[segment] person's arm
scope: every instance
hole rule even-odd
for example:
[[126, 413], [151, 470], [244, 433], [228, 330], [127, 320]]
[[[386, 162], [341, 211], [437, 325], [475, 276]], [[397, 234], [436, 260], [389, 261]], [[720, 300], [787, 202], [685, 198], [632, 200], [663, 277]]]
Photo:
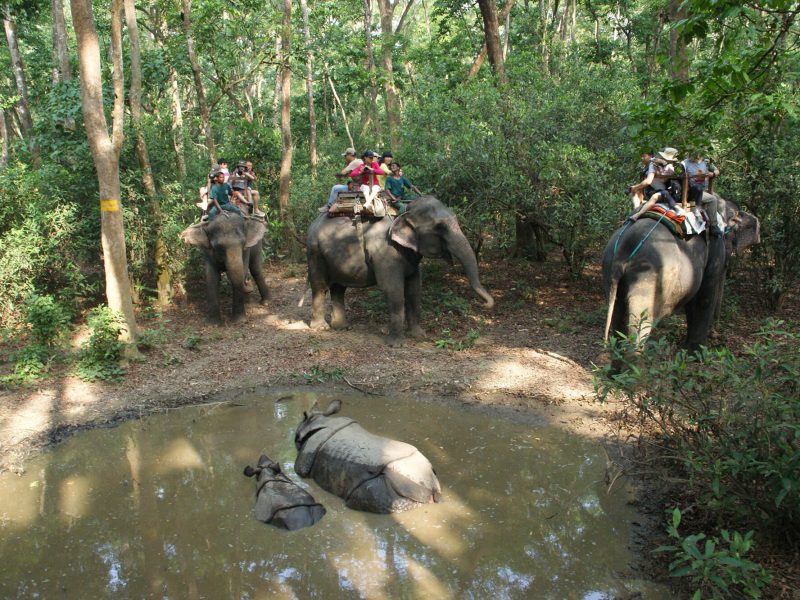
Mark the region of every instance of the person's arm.
[[653, 183], [655, 176], [655, 172], [649, 172], [645, 179], [639, 183], [631, 186], [631, 191], [641, 190], [645, 189], [645, 188]]

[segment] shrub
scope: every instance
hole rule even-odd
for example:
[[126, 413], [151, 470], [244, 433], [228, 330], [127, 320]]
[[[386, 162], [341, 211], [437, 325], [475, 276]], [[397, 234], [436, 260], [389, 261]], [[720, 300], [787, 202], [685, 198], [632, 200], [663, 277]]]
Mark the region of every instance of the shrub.
[[79, 377], [87, 381], [118, 379], [124, 375], [125, 371], [119, 364], [125, 344], [118, 339], [124, 323], [120, 314], [106, 306], [99, 306], [92, 310], [88, 316], [87, 323], [91, 333], [87, 344], [82, 348], [76, 372]]
[[671, 464], [677, 462], [683, 467], [689, 491], [696, 495], [698, 506], [713, 518], [757, 525], [796, 539], [800, 526], [800, 327], [770, 320], [757, 334], [757, 341], [736, 355], [728, 350], [705, 350], [696, 355], [681, 351], [673, 354], [673, 347], [662, 339], [649, 341], [640, 355], [631, 354], [631, 339], [617, 338], [610, 346], [613, 358], [626, 366], [620, 374], [612, 375], [610, 367], [601, 369], [596, 384], [600, 400], [613, 392], [621, 393], [625, 405], [638, 419], [642, 428], [660, 436], [667, 451], [663, 458]]
[[31, 293], [25, 301], [26, 319], [31, 328], [31, 335], [36, 343], [45, 346], [52, 346], [64, 331], [70, 320], [69, 312], [51, 296]]

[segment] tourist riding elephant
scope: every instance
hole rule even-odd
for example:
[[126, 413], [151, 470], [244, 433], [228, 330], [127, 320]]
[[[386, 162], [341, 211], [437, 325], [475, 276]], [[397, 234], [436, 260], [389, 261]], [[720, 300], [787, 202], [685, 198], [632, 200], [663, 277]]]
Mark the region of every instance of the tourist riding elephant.
[[312, 292], [312, 329], [325, 327], [325, 294], [330, 289], [332, 306], [331, 323], [332, 328], [345, 328], [344, 297], [347, 287], [368, 287], [377, 285], [385, 294], [390, 318], [389, 345], [402, 344], [406, 323], [412, 336], [422, 336], [420, 324], [420, 278], [419, 263], [423, 257], [446, 258], [455, 257], [462, 265], [472, 288], [484, 299], [487, 308], [494, 306], [494, 300], [480, 283], [476, 258], [453, 213], [433, 196], [422, 196], [410, 204], [407, 212], [397, 218], [367, 219], [361, 224], [349, 218], [321, 215], [309, 226], [307, 240], [308, 277]]
[[206, 275], [208, 310], [208, 319], [212, 322], [220, 322], [219, 288], [221, 273], [226, 271], [232, 288], [232, 317], [235, 322], [244, 318], [245, 291], [245, 276], [248, 269], [259, 290], [262, 304], [267, 302], [269, 294], [263, 271], [262, 242], [267, 226], [261, 221], [252, 219], [227, 211], [222, 211], [219, 215], [207, 222], [190, 226], [181, 233], [181, 238], [185, 243], [201, 247], [206, 253]]
[[341, 401], [333, 400], [324, 412], [312, 409], [298, 426], [295, 436], [295, 445], [298, 451], [295, 467], [296, 473], [302, 477], [311, 477], [324, 489], [343, 498], [349, 508], [378, 513], [389, 513], [407, 510], [425, 503], [438, 502], [441, 494], [440, 484], [430, 462], [412, 445], [372, 434], [350, 418], [334, 416], [341, 408]]
[[682, 239], [675, 236], [665, 224], [649, 218], [641, 218], [632, 223], [628, 222], [613, 234], [604, 251], [602, 263], [603, 283], [609, 302], [605, 333], [606, 340], [610, 331], [618, 331], [627, 335], [636, 334], [639, 346], [647, 337], [654, 323], [681, 308], [685, 308], [687, 319], [686, 347], [693, 350], [706, 343], [721, 301], [727, 260], [733, 249], [743, 249], [760, 242], [759, 222], [757, 218], [740, 210], [735, 203], [705, 193], [704, 203], [716, 201], [719, 214], [725, 225], [724, 237], [711, 235], [708, 231]]

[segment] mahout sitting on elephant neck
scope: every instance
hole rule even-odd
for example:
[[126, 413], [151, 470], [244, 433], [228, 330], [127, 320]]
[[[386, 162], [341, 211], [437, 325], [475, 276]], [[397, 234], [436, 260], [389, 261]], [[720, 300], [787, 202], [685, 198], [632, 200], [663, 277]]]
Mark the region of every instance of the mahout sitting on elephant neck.
[[441, 487], [431, 463], [412, 445], [372, 434], [364, 429], [353, 419], [334, 415], [341, 409], [341, 401], [333, 400], [325, 411], [318, 411], [315, 406], [310, 412], [304, 412], [304, 417], [296, 430], [295, 443], [298, 453], [294, 470], [302, 477], [311, 477], [324, 489], [344, 499], [348, 507], [358, 510], [379, 513], [388, 513], [404, 511], [429, 502], [439, 502], [441, 495]]
[[274, 462], [266, 455], [261, 455], [256, 468], [248, 466], [244, 470], [244, 475], [248, 477], [257, 476], [257, 483], [255, 515], [258, 520], [277, 527], [292, 531], [314, 525], [326, 514], [325, 508], [320, 504], [307, 492], [291, 481], [282, 471], [280, 465]]

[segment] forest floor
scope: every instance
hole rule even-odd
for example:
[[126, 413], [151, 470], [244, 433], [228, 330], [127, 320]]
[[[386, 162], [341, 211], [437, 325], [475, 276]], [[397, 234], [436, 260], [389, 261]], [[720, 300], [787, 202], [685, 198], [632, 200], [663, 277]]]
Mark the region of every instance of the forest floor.
[[[494, 310], [486, 311], [458, 269], [436, 261], [423, 262], [423, 325], [429, 333], [425, 340], [408, 340], [404, 347], [388, 348], [382, 339], [388, 325], [385, 302], [377, 290], [348, 290], [347, 302], [350, 328], [343, 331], [310, 331], [310, 291], [305, 294], [305, 306], [297, 307], [305, 288], [305, 266], [278, 262], [266, 265], [271, 297], [266, 306], [248, 302], [246, 322], [240, 324], [206, 325], [202, 282], [195, 282], [165, 311], [144, 310], [138, 319], [149, 347], [143, 350], [143, 360], [129, 363], [125, 377], [119, 382], [85, 383], [71, 374], [67, 365], [56, 366], [53, 375], [35, 385], [0, 391], [0, 471], [21, 471], [27, 458], [79, 430], [111, 424], [180, 406], [225, 400], [250, 391], [317, 390], [331, 393], [356, 390], [389, 398], [399, 395], [485, 407], [486, 411], [554, 425], [603, 441], [613, 454], [628, 442], [627, 434], [617, 406], [595, 401], [592, 368], [601, 356], [606, 309], [597, 265], [588, 267], [580, 279], [571, 278], [557, 254], [544, 263], [505, 259], [481, 264], [482, 282], [497, 300]], [[751, 332], [767, 314], [744, 268], [731, 283], [725, 310], [726, 328], [716, 340], [736, 348], [751, 339]], [[653, 521], [644, 538], [657, 537], [664, 528], [664, 508], [643, 489], [639, 504]], [[772, 557], [782, 569], [788, 566], [780, 557]], [[786, 314], [783, 318], [800, 318], [800, 314]], [[652, 538], [638, 542], [651, 547]], [[0, 374], [11, 368], [0, 363]]]

